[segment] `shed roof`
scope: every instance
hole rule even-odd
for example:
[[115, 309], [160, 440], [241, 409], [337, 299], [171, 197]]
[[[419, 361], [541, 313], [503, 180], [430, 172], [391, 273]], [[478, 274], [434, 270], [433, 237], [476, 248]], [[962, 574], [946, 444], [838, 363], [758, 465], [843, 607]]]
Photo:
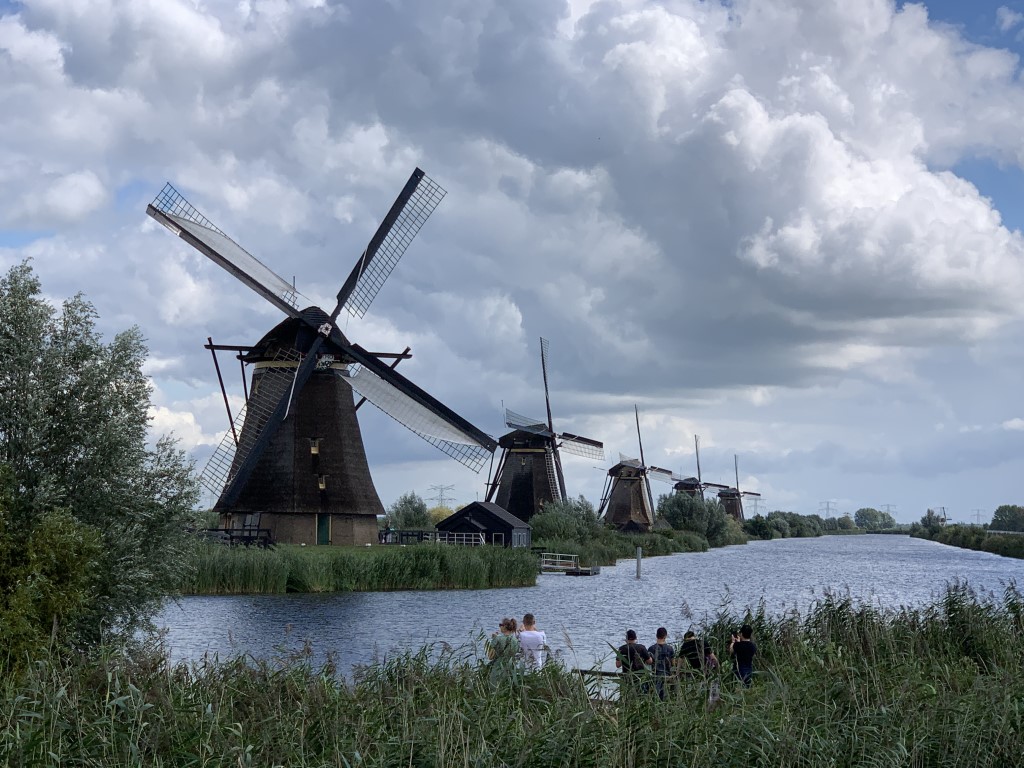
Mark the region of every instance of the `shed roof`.
[[[490, 514], [515, 528], [532, 528], [529, 524], [509, 512], [502, 507], [492, 502], [484, 502], [476, 501], [469, 504], [447, 519], [449, 520], [457, 516], [461, 517], [469, 514], [473, 511], [477, 509], [484, 511]], [[445, 520], [438, 524], [440, 526]]]

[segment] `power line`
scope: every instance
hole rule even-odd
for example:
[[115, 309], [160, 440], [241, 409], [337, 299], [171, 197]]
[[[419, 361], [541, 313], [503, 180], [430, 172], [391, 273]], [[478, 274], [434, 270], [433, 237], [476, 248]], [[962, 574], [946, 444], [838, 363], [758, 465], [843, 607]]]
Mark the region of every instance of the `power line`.
[[429, 487], [431, 491], [434, 491], [436, 495], [430, 498], [436, 502], [435, 506], [446, 507], [446, 502], [448, 499], [446, 492], [454, 489], [456, 485], [433, 485]]
[[826, 518], [830, 518], [835, 516], [837, 511], [837, 504], [833, 501], [823, 501], [819, 503], [819, 514]]

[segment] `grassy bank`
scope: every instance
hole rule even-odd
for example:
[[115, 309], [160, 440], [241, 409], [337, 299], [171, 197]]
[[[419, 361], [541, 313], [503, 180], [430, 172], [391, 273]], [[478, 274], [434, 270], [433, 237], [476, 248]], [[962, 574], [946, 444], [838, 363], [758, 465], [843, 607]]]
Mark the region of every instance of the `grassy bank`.
[[536, 556], [527, 550], [495, 547], [459, 547], [434, 545], [371, 547], [302, 547], [294, 545], [280, 545], [271, 550], [248, 547], [230, 547], [201, 541], [193, 551], [190, 567], [184, 570], [180, 589], [183, 594], [276, 594], [290, 592], [326, 592], [383, 591], [413, 589], [480, 589], [498, 587], [533, 586], [536, 582], [538, 564]]
[[[133, 663], [115, 655], [66, 667], [40, 661], [19, 677], [0, 681], [0, 763], [13, 766], [101, 765], [482, 766], [907, 766], [1004, 766], [1017, 764], [1024, 749], [1024, 680], [1021, 674], [1024, 601], [1012, 588], [998, 598], [980, 599], [961, 586], [931, 606], [887, 612], [834, 597], [823, 600], [803, 618], [751, 616], [759, 649], [754, 686], [744, 691], [723, 674], [721, 703], [709, 712], [703, 691], [688, 688], [669, 704], [647, 699], [623, 702], [594, 701], [579, 677], [555, 667], [493, 685], [472, 649], [449, 653], [436, 662], [426, 651], [364, 670], [355, 683], [340, 682], [330, 668], [312, 669], [304, 657], [264, 662], [249, 660], [169, 666], [160, 657]], [[723, 616], [706, 631], [721, 646], [729, 630], [744, 617]]]
[[912, 535], [952, 546], [987, 552], [1013, 558], [1024, 559], [1024, 535], [1010, 535], [988, 534], [986, 530], [980, 526], [962, 525], [949, 525], [930, 531], [919, 526]]

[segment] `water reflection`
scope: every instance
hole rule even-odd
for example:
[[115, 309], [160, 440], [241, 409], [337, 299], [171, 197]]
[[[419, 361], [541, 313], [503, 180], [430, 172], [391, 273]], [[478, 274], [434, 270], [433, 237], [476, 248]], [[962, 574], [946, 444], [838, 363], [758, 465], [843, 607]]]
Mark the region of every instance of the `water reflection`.
[[627, 628], [635, 628], [642, 642], [653, 642], [655, 628], [664, 625], [672, 638], [712, 618], [727, 605], [734, 613], [763, 600], [770, 611], [803, 610], [826, 590], [842, 590], [879, 606], [919, 605], [938, 595], [949, 581], [966, 581], [979, 590], [1000, 591], [1010, 579], [1024, 585], [1024, 561], [954, 548], [903, 536], [831, 536], [814, 539], [784, 540], [643, 560], [641, 579], [637, 581], [635, 560], [625, 560], [593, 577], [540, 576], [536, 588], [475, 591], [409, 592], [233, 597], [190, 597], [168, 605], [159, 618], [174, 659], [199, 659], [205, 654], [271, 656], [298, 650], [308, 641], [318, 662], [332, 653], [343, 673], [394, 652], [433, 643], [463, 646], [495, 630], [501, 617], [534, 613], [556, 652], [569, 666], [611, 666], [611, 644], [620, 645]]

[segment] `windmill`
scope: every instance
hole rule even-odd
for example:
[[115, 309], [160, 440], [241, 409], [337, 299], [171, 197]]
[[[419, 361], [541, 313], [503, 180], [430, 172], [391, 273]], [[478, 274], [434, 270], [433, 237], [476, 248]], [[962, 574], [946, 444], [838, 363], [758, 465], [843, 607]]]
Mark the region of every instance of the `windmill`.
[[667, 482], [671, 482], [672, 474], [669, 470], [645, 465], [637, 406], [635, 410], [640, 458], [630, 458], [620, 453], [619, 462], [609, 469], [598, 515], [611, 525], [624, 532], [647, 532], [655, 525], [653, 497], [649, 480], [653, 478]]
[[556, 433], [553, 424], [547, 373], [548, 340], [540, 338], [541, 358], [547, 421], [530, 418], [506, 409], [504, 423], [513, 430], [500, 438], [498, 444], [502, 451], [493, 481], [489, 483], [486, 501], [493, 502], [521, 520], [528, 521], [548, 501], [568, 499], [561, 462], [560, 451], [600, 461], [604, 460], [603, 442], [566, 432]]
[[387, 365], [376, 355], [349, 341], [335, 323], [342, 310], [361, 318], [421, 227], [443, 197], [446, 192], [416, 168], [341, 287], [332, 313], [315, 306], [300, 309], [297, 290], [231, 239], [168, 184], [147, 208], [147, 214], [244, 283], [288, 316], [241, 356], [254, 369], [246, 403], [203, 471], [200, 482], [219, 497], [214, 508], [220, 513], [222, 528], [235, 528], [256, 518], [277, 542], [324, 544], [361, 544], [376, 541], [376, 516], [384, 512], [370, 474], [354, 404], [353, 391], [456, 460], [477, 472], [496, 447], [495, 441]]
[[718, 497], [724, 507], [727, 514], [731, 516], [738, 522], [742, 522], [745, 520], [743, 511], [742, 498], [746, 496], [761, 497], [761, 493], [746, 491], [740, 491], [739, 486], [738, 461], [738, 456], [734, 454], [734, 465], [736, 481], [736, 486], [731, 488], [726, 488], [718, 492]]
[[673, 474], [672, 478], [675, 482], [674, 487], [675, 491], [694, 498], [704, 499], [704, 491], [708, 488], [728, 489], [727, 485], [702, 481], [701, 472], [699, 450], [699, 436], [694, 434], [697, 477], [680, 477]]

